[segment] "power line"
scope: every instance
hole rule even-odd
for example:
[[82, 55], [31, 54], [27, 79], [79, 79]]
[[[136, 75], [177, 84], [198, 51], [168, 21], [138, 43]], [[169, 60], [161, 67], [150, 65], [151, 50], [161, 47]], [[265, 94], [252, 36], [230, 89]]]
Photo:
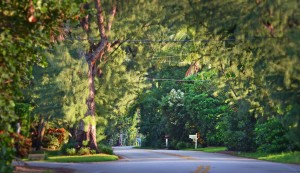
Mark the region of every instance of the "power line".
[[[204, 42], [206, 43], [210, 41], [208, 40], [192, 40], [188, 39], [182, 40], [150, 40], [147, 39], [143, 40], [126, 40], [123, 42], [136, 43], [179, 43], [194, 42]], [[229, 39], [226, 41], [234, 41], [230, 39]]]
[[[174, 40], [161, 40], [143, 39], [131, 40], [127, 39], [118, 41], [121, 42], [136, 43], [186, 43], [201, 42], [205, 43], [212, 42], [218, 42], [222, 41], [227, 42], [241, 41], [248, 40], [268, 39], [279, 39], [279, 37], [248, 37], [244, 39], [234, 39], [236, 38], [228, 39], [218, 39], [220, 40], [214, 39], [197, 39], [199, 40], [192, 39]], [[74, 37], [70, 39], [65, 39], [68, 40], [79, 40], [81, 41], [86, 40], [97, 41], [101, 41], [101, 39], [89, 38], [91, 39], [86, 38]], [[110, 41], [114, 42], [119, 40], [109, 40]]]
[[[207, 40], [206, 39], [200, 40], [187, 39], [181, 40], [156, 40], [146, 39], [132, 40], [126, 39], [124, 40], [107, 40], [110, 41], [114, 42], [117, 41], [121, 42], [138, 43], [169, 43], [174, 43], [191, 42], [208, 42], [213, 40]], [[75, 37], [68, 39], [70, 38], [64, 39], [67, 40], [77, 40], [81, 41], [86, 40], [97, 41], [101, 41], [101, 39], [89, 38], [90, 39], [86, 38]], [[223, 41], [233, 41], [236, 39], [224, 39]], [[215, 41], [221, 41], [223, 40], [214, 40]]]
[[165, 78], [146, 78], [147, 80], [156, 81], [168, 81], [183, 82], [190, 82], [201, 81], [206, 82], [211, 80], [193, 80], [179, 79]]

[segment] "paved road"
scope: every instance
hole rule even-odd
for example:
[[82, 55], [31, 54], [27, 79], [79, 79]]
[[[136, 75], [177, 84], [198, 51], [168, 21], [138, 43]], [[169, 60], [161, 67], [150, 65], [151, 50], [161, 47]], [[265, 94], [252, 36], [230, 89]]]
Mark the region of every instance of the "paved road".
[[236, 157], [223, 154], [207, 153], [196, 151], [186, 151], [164, 150], [153, 150], [133, 149], [129, 147], [114, 147], [114, 152], [122, 158], [118, 161], [95, 163], [56, 163], [34, 162], [28, 163], [31, 165], [53, 167], [62, 167], [74, 169], [79, 173], [85, 172], [92, 173], [300, 173], [300, 165], [283, 164]]

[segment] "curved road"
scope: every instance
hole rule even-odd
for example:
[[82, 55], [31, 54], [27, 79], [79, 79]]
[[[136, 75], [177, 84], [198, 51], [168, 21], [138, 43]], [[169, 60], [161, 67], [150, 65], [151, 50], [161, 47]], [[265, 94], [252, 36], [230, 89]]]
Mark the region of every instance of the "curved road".
[[133, 149], [130, 147], [115, 147], [114, 152], [122, 158], [118, 161], [90, 163], [59, 163], [37, 162], [27, 162], [32, 166], [59, 167], [74, 169], [76, 173], [80, 173], [84, 172], [89, 173], [300, 173], [300, 165], [284, 164], [237, 157], [223, 154], [199, 152], [200, 151], [189, 151], [167, 150], [153, 150]]

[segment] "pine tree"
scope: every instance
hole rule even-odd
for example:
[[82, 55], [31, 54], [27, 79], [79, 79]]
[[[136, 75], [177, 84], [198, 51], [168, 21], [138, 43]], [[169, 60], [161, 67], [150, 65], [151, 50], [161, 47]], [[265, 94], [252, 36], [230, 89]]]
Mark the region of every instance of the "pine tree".
[[[75, 54], [71, 56], [72, 50], [77, 48], [72, 47], [72, 44], [68, 44], [69, 48], [66, 48], [66, 45], [61, 44], [53, 47], [52, 50], [45, 53], [48, 62], [47, 68], [35, 67], [33, 71], [34, 80], [32, 82], [32, 87], [27, 95], [32, 99], [32, 103], [34, 107], [33, 113], [37, 118], [39, 129], [39, 143], [41, 143], [43, 136], [42, 132], [45, 131], [46, 124], [60, 128], [63, 127], [70, 131], [71, 129], [73, 136], [75, 133], [75, 124], [78, 123], [77, 118], [84, 115], [83, 111], [85, 107], [85, 100], [87, 96], [87, 92], [85, 89], [84, 81], [86, 80], [86, 71], [82, 57]], [[40, 145], [36, 147], [40, 148]]]

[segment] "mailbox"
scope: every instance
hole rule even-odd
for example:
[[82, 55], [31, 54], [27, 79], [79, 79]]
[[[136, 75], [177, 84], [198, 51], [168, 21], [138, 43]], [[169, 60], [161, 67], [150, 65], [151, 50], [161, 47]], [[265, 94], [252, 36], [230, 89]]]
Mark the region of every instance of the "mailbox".
[[197, 147], [197, 140], [198, 138], [197, 133], [194, 135], [189, 135], [189, 138], [193, 140], [194, 143], [195, 141], [195, 150]]
[[198, 137], [195, 135], [189, 135], [189, 138], [192, 139], [196, 139]]

